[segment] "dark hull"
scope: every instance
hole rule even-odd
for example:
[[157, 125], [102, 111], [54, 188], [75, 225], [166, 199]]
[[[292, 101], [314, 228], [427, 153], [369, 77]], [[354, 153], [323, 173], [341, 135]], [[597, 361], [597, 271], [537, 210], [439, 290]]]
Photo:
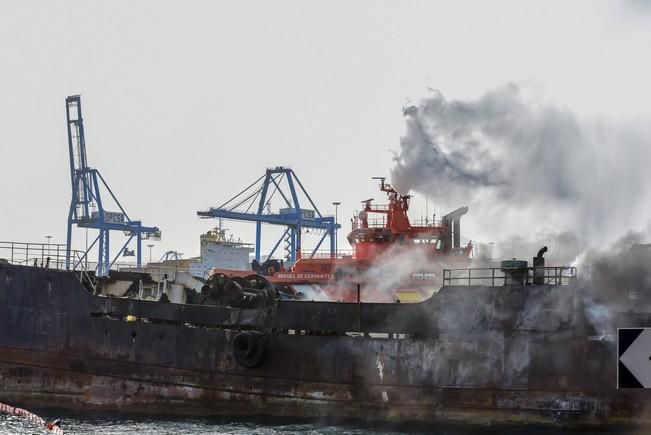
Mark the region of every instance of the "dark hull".
[[[649, 423], [651, 415], [644, 407], [648, 392], [616, 390], [615, 343], [590, 339], [596, 333], [586, 321], [574, 286], [477, 287], [448, 287], [423, 304], [355, 304], [282, 302], [266, 311], [156, 303], [91, 296], [72, 273], [5, 265], [0, 265], [0, 400], [32, 407], [52, 406], [80, 410], [96, 409], [186, 415], [254, 415], [357, 418], [388, 421], [585, 424]], [[263, 364], [255, 368], [242, 368], [234, 358], [232, 340], [240, 330], [261, 330], [268, 338]], [[648, 326], [649, 316], [630, 319], [618, 326]], [[382, 338], [344, 335], [351, 331], [385, 334]], [[127, 315], [135, 316], [136, 321], [125, 321]]]

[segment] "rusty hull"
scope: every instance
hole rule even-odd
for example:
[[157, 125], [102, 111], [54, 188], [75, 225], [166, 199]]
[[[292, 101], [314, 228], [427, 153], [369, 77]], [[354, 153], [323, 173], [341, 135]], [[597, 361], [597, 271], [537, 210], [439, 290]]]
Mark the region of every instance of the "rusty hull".
[[[544, 423], [567, 425], [629, 423], [650, 423], [651, 413], [645, 406], [646, 392], [616, 390], [615, 344], [611, 341], [593, 340], [595, 332], [585, 318], [576, 288], [569, 286], [479, 287], [448, 287], [421, 304], [357, 304], [280, 301], [275, 308], [254, 310], [172, 304], [93, 296], [82, 287], [73, 273], [0, 264], [0, 400], [35, 407], [51, 406], [79, 410], [95, 409], [185, 415], [259, 415], [305, 417], [334, 417], [406, 422]], [[267, 354], [259, 368], [240, 368], [233, 356], [231, 341], [239, 331], [250, 329], [265, 332], [268, 338]], [[620, 321], [622, 326], [650, 326], [648, 314]], [[137, 321], [126, 321], [126, 316], [134, 316]]]

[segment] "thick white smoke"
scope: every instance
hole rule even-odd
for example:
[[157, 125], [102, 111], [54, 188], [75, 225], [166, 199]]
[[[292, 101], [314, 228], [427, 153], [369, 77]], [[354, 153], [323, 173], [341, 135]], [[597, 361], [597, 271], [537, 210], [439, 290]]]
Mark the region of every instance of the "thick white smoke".
[[[450, 209], [459, 205], [470, 205], [470, 212], [465, 220], [466, 236], [484, 241], [501, 241], [515, 237], [543, 242], [554, 234], [569, 234], [587, 246], [594, 246], [613, 241], [629, 230], [644, 227], [649, 217], [651, 177], [651, 129], [646, 125], [581, 119], [566, 109], [527, 95], [519, 86], [508, 84], [470, 101], [448, 100], [437, 90], [404, 110], [406, 129], [391, 173], [393, 185], [401, 192], [413, 191], [429, 195], [441, 208]], [[513, 253], [497, 249], [510, 257]]]
[[393, 290], [408, 282], [415, 273], [430, 272], [433, 276], [432, 289], [438, 289], [442, 284], [442, 277], [441, 272], [445, 265], [430, 258], [422, 247], [414, 246], [406, 246], [395, 244], [376, 259], [371, 267], [358, 274], [353, 280], [364, 283], [364, 288], [361, 297], [362, 301], [375, 301], [392, 302], [391, 298], [387, 299], [386, 295], [392, 295]]
[[440, 92], [434, 91], [417, 103], [405, 108], [406, 134], [402, 137], [391, 176], [393, 184], [401, 193], [413, 191], [428, 195], [446, 209], [467, 203], [471, 210], [465, 220], [466, 236], [496, 243], [498, 259], [517, 257], [529, 260], [543, 244], [549, 246], [548, 265], [571, 264], [579, 268], [582, 301], [586, 316], [598, 334], [607, 335], [613, 333], [618, 312], [640, 309], [650, 310], [651, 268], [651, 247], [640, 244], [649, 241], [649, 222], [651, 207], [651, 131], [650, 124], [581, 119], [567, 109], [528, 96], [517, 85], [508, 84], [472, 101], [447, 100]]

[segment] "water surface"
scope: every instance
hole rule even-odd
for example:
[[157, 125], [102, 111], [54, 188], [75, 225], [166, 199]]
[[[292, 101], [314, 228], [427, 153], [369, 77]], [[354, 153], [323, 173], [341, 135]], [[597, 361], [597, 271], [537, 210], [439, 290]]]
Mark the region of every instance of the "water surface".
[[[106, 414], [72, 415], [49, 410], [38, 413], [45, 419], [61, 418], [64, 422], [62, 426], [66, 435], [87, 434], [116, 435], [128, 434], [145, 435], [189, 435], [246, 434], [269, 435], [303, 434], [316, 435], [337, 435], [344, 434], [357, 435], [382, 434], [387, 435], [410, 434], [461, 435], [489, 434], [487, 435], [544, 435], [559, 434], [596, 435], [621, 433], [640, 435], [647, 432], [636, 430], [592, 430], [570, 431], [566, 429], [559, 429], [524, 427], [448, 426], [395, 426], [348, 422], [315, 422], [265, 419], [237, 420], [222, 418], [173, 418], [129, 416], [114, 414]], [[0, 435], [39, 435], [51, 433], [19, 417], [0, 414]]]

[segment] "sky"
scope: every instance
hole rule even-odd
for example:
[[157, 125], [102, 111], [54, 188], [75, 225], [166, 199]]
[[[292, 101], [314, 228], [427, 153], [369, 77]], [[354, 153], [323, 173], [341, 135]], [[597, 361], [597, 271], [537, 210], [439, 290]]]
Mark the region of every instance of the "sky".
[[[382, 199], [371, 176], [390, 176], [406, 128], [402, 109], [435, 89], [450, 99], [472, 101], [511, 82], [542, 100], [589, 121], [646, 126], [651, 118], [651, 5], [642, 1], [592, 1], [425, 1], [291, 2], [40, 1], [0, 2], [0, 186], [3, 199], [0, 217], [0, 240], [44, 243], [50, 234], [53, 242], [65, 243], [67, 215], [71, 193], [65, 119], [65, 96], [81, 93], [89, 164], [99, 169], [131, 217], [161, 228], [164, 238], [153, 247], [153, 258], [170, 249], [197, 256], [199, 235], [217, 223], [197, 218], [196, 211], [220, 204], [264, 173], [266, 167], [289, 166], [296, 172], [323, 214], [334, 214], [333, 201], [341, 201], [339, 245], [343, 249], [351, 215], [366, 198]], [[501, 228], [494, 216], [472, 208], [464, 219], [467, 238], [485, 241], [523, 231], [520, 227]], [[226, 223], [241, 240], [254, 241], [253, 225]], [[416, 217], [425, 210], [425, 193], [415, 192], [411, 214]], [[263, 239], [263, 252], [276, 241], [270, 236]], [[83, 247], [83, 233], [76, 232], [75, 247]], [[465, 206], [470, 200], [460, 195], [452, 201]], [[632, 185], [630, 201], [637, 201], [637, 186]], [[584, 174], [588, 177], [608, 176], [603, 173]]]

